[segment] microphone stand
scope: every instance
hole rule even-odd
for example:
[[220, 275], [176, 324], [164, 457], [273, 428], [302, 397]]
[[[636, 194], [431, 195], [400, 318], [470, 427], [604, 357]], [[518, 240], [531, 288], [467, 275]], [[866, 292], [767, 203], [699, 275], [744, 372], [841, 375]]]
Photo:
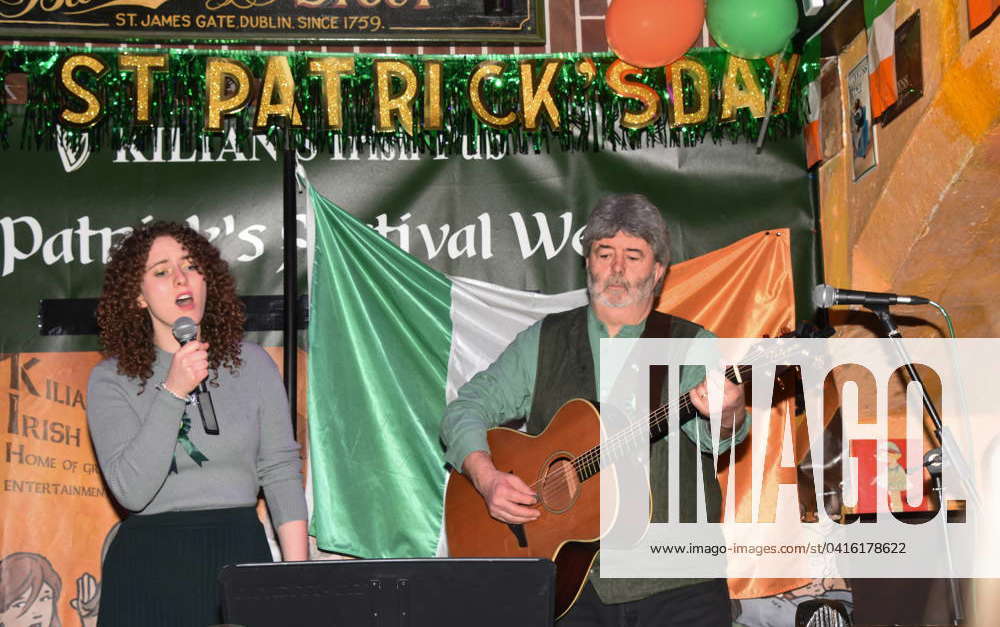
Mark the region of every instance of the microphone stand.
[[[953, 625], [960, 625], [964, 620], [963, 605], [954, 576], [954, 568], [947, 526], [948, 511], [943, 488], [942, 475], [943, 459], [942, 448], [947, 436], [940, 416], [919, 373], [913, 364], [902, 342], [902, 336], [891, 315], [887, 304], [866, 304], [865, 306], [877, 317], [886, 329], [886, 336], [894, 347], [912, 381], [917, 382], [920, 386], [924, 407], [933, 422], [938, 445], [924, 455], [924, 466], [931, 476], [941, 511], [941, 521], [948, 571], [951, 576], [947, 578], [951, 600]], [[975, 500], [975, 493], [967, 475], [961, 471], [961, 463], [951, 463], [968, 495]], [[948, 452], [958, 454], [956, 447], [950, 446]]]
[[283, 351], [284, 381], [287, 393], [293, 438], [298, 441], [297, 401], [298, 345], [297, 310], [298, 294], [298, 266], [297, 235], [298, 231], [295, 169], [297, 161], [295, 143], [292, 136], [292, 129], [288, 119], [283, 117], [283, 133], [284, 145], [282, 153], [283, 159], [282, 181], [283, 185], [283, 208], [282, 212], [284, 237], [283, 248]]

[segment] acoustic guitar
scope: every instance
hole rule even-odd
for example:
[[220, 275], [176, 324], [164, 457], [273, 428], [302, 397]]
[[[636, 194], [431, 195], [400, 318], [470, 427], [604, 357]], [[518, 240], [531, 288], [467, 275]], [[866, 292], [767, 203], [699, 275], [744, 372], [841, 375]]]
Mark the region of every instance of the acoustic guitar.
[[[541, 435], [533, 436], [508, 428], [489, 429], [487, 439], [494, 465], [500, 470], [518, 475], [537, 492], [540, 518], [523, 525], [506, 524], [491, 517], [484, 500], [468, 478], [454, 469], [450, 474], [445, 497], [445, 525], [450, 555], [454, 557], [530, 557], [551, 559], [556, 565], [556, 589], [555, 610], [557, 619], [567, 612], [578, 597], [596, 556], [602, 534], [600, 527], [600, 472], [614, 472], [613, 464], [602, 469], [600, 440], [601, 424], [598, 409], [587, 400], [575, 399], [563, 404]], [[667, 434], [670, 404], [663, 404], [649, 415], [648, 428], [640, 422], [614, 436], [615, 442], [630, 437], [637, 444], [647, 437], [653, 442]], [[725, 370], [726, 379], [739, 384], [751, 376], [752, 365], [741, 365]], [[682, 424], [696, 414], [686, 393], [675, 400]], [[800, 330], [782, 337], [821, 337], [817, 329]], [[761, 359], [752, 352], [743, 361], [748, 364]], [[614, 451], [609, 450], [605, 460], [614, 461]], [[779, 367], [776, 375], [788, 369]]]
[[[495, 428], [486, 432], [493, 463], [498, 469], [515, 474], [531, 486], [538, 496], [539, 519], [523, 525], [506, 524], [491, 517], [483, 498], [465, 475], [452, 470], [447, 486], [445, 500], [445, 523], [450, 555], [454, 557], [530, 557], [551, 559], [556, 565], [556, 590], [555, 609], [557, 618], [566, 613], [578, 597], [596, 556], [602, 531], [600, 527], [600, 472], [614, 472], [614, 465], [602, 468], [600, 440], [601, 424], [598, 409], [585, 399], [572, 399], [561, 407], [541, 434], [534, 437], [510, 428]], [[650, 414], [649, 429], [628, 429], [615, 438], [649, 437], [654, 441], [667, 434], [669, 405], [664, 405]], [[695, 414], [686, 394], [679, 400], [681, 423]]]

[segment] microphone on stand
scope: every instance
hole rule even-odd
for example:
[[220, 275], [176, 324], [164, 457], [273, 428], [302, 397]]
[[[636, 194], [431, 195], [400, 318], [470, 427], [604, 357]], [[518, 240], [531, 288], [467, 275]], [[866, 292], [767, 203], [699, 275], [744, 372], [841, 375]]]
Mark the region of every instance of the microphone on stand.
[[855, 304], [865, 306], [883, 306], [901, 304], [911, 304], [916, 305], [929, 304], [930, 300], [923, 297], [874, 292], [859, 291], [836, 288], [826, 284], [818, 284], [813, 291], [813, 302], [816, 307], [825, 309], [835, 305], [850, 305]]
[[[220, 431], [213, 404], [205, 380], [202, 380], [192, 395], [192, 404], [197, 407], [206, 433], [210, 435], [218, 435]], [[190, 317], [182, 316], [177, 319], [172, 327], [172, 332], [176, 340], [183, 346], [197, 337], [198, 327]]]

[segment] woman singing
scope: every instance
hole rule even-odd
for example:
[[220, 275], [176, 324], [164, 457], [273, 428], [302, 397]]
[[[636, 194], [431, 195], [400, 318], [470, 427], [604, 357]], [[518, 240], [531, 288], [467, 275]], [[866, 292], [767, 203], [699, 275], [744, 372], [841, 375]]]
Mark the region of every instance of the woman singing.
[[[107, 266], [97, 317], [106, 358], [92, 370], [88, 388], [88, 424], [103, 475], [117, 502], [132, 513], [123, 523], [104, 560], [99, 627], [129, 626], [200, 627], [221, 622], [217, 575], [225, 564], [271, 561], [271, 553], [254, 508], [262, 487], [285, 561], [307, 559], [306, 514], [298, 444], [293, 439], [285, 392], [273, 361], [259, 346], [243, 341], [244, 312], [226, 263], [208, 240], [183, 224], [156, 222], [139, 227], [116, 247]], [[219, 426], [218, 436], [206, 433], [198, 408], [189, 401], [203, 379], [208, 384]], [[179, 317], [190, 317], [198, 326], [197, 338], [181, 346], [171, 331]]]

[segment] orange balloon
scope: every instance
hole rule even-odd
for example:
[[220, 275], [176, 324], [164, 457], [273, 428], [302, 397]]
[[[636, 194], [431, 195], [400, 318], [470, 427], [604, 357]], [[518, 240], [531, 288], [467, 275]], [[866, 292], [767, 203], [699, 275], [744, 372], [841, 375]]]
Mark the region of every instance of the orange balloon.
[[695, 42], [702, 32], [705, 16], [705, 0], [613, 0], [607, 11], [605, 22], [607, 39], [610, 47], [621, 59], [633, 65], [646, 68], [664, 66], [681, 57]]

